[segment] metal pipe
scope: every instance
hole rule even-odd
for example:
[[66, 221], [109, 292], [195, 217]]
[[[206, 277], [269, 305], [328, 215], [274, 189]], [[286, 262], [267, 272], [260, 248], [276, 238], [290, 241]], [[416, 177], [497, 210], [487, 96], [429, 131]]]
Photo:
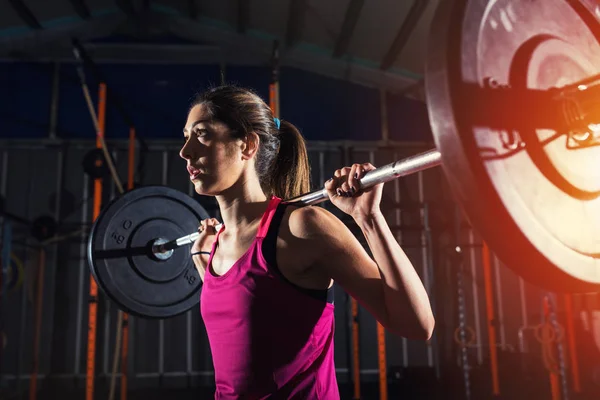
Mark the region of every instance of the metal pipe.
[[[441, 165], [441, 153], [437, 150], [429, 150], [429, 151], [411, 156], [407, 158], [393, 162], [366, 173], [364, 177], [359, 181], [359, 189], [361, 190], [405, 176], [406, 176]], [[292, 198], [283, 203], [301, 206], [306, 206], [318, 204], [329, 199], [326, 188], [322, 188], [315, 191]], [[196, 232], [189, 235], [184, 236], [166, 243], [155, 245], [151, 248], [153, 253], [163, 253], [185, 245], [190, 244], [197, 240], [200, 234]], [[223, 224], [215, 225], [216, 230], [220, 230]]]

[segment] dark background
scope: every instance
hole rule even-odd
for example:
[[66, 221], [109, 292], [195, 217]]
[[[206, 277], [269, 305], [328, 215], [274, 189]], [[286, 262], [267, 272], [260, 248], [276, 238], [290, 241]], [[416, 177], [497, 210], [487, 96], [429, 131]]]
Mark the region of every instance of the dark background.
[[[223, 82], [250, 87], [268, 101], [273, 41], [280, 40], [280, 117], [298, 125], [308, 142], [313, 188], [320, 187], [336, 168], [355, 162], [370, 162], [379, 166], [434, 147], [422, 85], [427, 35], [438, 1], [331, 0], [326, 2], [286, 0], [171, 1], [67, 0], [39, 1], [14, 0], [0, 4], [0, 194], [4, 200], [0, 222], [12, 228], [11, 250], [22, 271], [22, 279], [12, 287], [5, 287], [0, 302], [0, 325], [5, 341], [0, 360], [0, 399], [28, 398], [33, 377], [37, 378], [37, 398], [83, 398], [85, 394], [89, 287], [90, 277], [85, 250], [92, 215], [93, 181], [82, 169], [83, 158], [95, 145], [95, 131], [76, 71], [70, 40], [77, 38], [93, 61], [84, 68], [92, 100], [97, 104], [99, 82], [107, 83], [108, 91], [105, 135], [122, 180], [126, 181], [129, 126], [136, 127], [136, 185], [163, 184], [194, 196], [211, 215], [219, 216], [214, 201], [194, 195], [178, 152], [188, 104], [196, 92]], [[459, 326], [458, 277], [463, 281], [465, 323], [476, 334], [465, 352], [470, 366], [470, 390], [472, 399], [493, 398], [489, 368], [488, 325], [480, 237], [464, 219], [439, 167], [386, 184], [382, 209], [425, 283], [433, 303], [437, 322], [434, 337], [428, 344], [386, 335], [387, 398], [466, 398], [461, 351], [453, 336]], [[198, 306], [178, 317], [161, 321], [129, 318], [128, 398], [212, 398], [212, 363]], [[548, 295], [560, 318], [564, 318], [564, 297], [530, 285], [492, 256], [492, 290], [502, 398], [550, 398], [548, 370], [544, 366], [540, 342], [536, 342], [531, 328], [542, 322], [543, 298]], [[575, 394], [569, 366], [565, 379], [572, 399], [597, 392], [600, 358], [586, 318], [597, 318], [596, 295], [574, 295], [575, 321], [583, 394]], [[117, 307], [101, 293], [98, 311], [95, 398], [107, 397], [114, 349]], [[339, 287], [336, 292], [336, 365], [343, 398], [353, 399], [350, 299]], [[371, 315], [359, 310], [362, 399], [380, 399], [376, 324]], [[31, 222], [46, 214], [56, 220], [61, 241], [45, 246], [46, 258], [43, 271], [39, 260], [40, 241], [32, 235]], [[457, 242], [465, 249], [462, 267], [449, 256]], [[104, 180], [105, 202], [118, 195], [114, 185]], [[351, 227], [352, 222], [325, 204]], [[39, 347], [34, 343], [39, 325]]]

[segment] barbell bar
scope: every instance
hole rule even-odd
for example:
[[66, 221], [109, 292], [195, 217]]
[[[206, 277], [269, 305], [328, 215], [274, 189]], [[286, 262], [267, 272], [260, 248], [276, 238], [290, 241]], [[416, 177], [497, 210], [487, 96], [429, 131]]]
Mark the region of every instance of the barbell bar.
[[[441, 155], [439, 151], [435, 150], [430, 150], [388, 164], [366, 173], [358, 182], [359, 190], [363, 190], [381, 183], [385, 183], [398, 178], [409, 175], [441, 165]], [[195, 242], [199, 237], [201, 233], [196, 232], [165, 243], [155, 243], [152, 247], [152, 252], [159, 257], [163, 257], [164, 254], [170, 254], [171, 250]], [[327, 189], [323, 188], [283, 201], [284, 203], [292, 205], [303, 206], [315, 205], [325, 201], [328, 199]], [[221, 229], [222, 224], [214, 226], [217, 231]]]

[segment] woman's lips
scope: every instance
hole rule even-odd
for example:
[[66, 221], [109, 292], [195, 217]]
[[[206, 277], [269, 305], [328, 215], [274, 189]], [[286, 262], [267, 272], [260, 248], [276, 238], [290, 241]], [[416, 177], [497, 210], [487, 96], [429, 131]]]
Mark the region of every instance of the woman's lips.
[[190, 175], [190, 179], [195, 179], [200, 175], [201, 171], [193, 167], [189, 167], [187, 168]]

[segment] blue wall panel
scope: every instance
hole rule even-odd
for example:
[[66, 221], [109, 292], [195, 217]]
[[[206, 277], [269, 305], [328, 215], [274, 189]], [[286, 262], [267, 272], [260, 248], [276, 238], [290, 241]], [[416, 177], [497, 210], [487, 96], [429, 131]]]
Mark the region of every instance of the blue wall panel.
[[389, 133], [390, 139], [401, 141], [415, 141], [419, 142], [432, 141], [431, 131], [427, 111], [426, 105], [418, 101], [401, 96], [395, 95], [387, 95]]
[[[101, 72], [108, 85], [106, 137], [127, 137], [129, 130], [125, 118], [131, 119], [139, 135], [145, 138], [172, 138], [181, 135], [188, 107], [196, 92], [219, 80], [219, 71], [217, 66], [146, 65], [100, 65]], [[79, 138], [89, 136], [89, 129], [92, 125], [89, 113], [85, 104], [81, 88], [71, 83], [67, 92], [64, 82], [61, 88], [60, 122], [62, 127], [70, 132], [74, 130]], [[88, 71], [88, 84], [94, 91], [94, 101], [96, 101], [98, 83]], [[75, 72], [74, 66], [64, 66], [64, 73], [74, 77]], [[77, 109], [76, 116], [71, 111], [74, 104]]]
[[239, 86], [251, 88], [267, 102], [269, 98], [269, 86], [271, 79], [271, 73], [270, 69], [266, 67], [250, 66], [227, 66], [225, 73], [225, 79], [227, 83], [234, 84]]
[[[57, 125], [57, 134], [59, 137], [72, 138], [93, 138], [96, 134], [95, 129], [75, 68], [72, 64], [62, 64], [60, 68], [60, 82]], [[94, 108], [97, 114], [98, 92], [98, 86], [95, 80], [88, 79], [87, 82], [90, 95], [94, 104]]]
[[0, 63], [0, 137], [31, 138], [47, 136], [48, 132], [52, 75], [52, 69], [50, 65], [41, 65], [22, 63]]
[[292, 68], [282, 69], [280, 83], [281, 87], [280, 96], [282, 118], [287, 119], [298, 125], [307, 139], [312, 140], [376, 140], [381, 138], [381, 132], [379, 100], [379, 93], [375, 90], [340, 80], [333, 79]]
[[[190, 103], [196, 92], [221, 83], [220, 69], [218, 65], [167, 65], [99, 64], [98, 68], [108, 85], [109, 90], [106, 129], [106, 138], [128, 137], [129, 128], [118, 107], [120, 107], [136, 127], [138, 134], [144, 138], [174, 138], [180, 135]], [[297, 125], [308, 140], [377, 140], [381, 138], [380, 96], [378, 90], [292, 68], [281, 68], [280, 95], [281, 117]], [[26, 138], [46, 137], [48, 133], [53, 68], [52, 64], [0, 63], [0, 133], [3, 137]], [[57, 132], [60, 137], [69, 138], [93, 137], [95, 132], [73, 63], [61, 65]], [[431, 140], [425, 104], [399, 96], [387, 95], [390, 139], [406, 141], [424, 141]], [[271, 74], [269, 66], [226, 66], [225, 77], [227, 82], [254, 89], [267, 102]], [[91, 70], [86, 69], [87, 80], [94, 103], [97, 103], [98, 82]]]

